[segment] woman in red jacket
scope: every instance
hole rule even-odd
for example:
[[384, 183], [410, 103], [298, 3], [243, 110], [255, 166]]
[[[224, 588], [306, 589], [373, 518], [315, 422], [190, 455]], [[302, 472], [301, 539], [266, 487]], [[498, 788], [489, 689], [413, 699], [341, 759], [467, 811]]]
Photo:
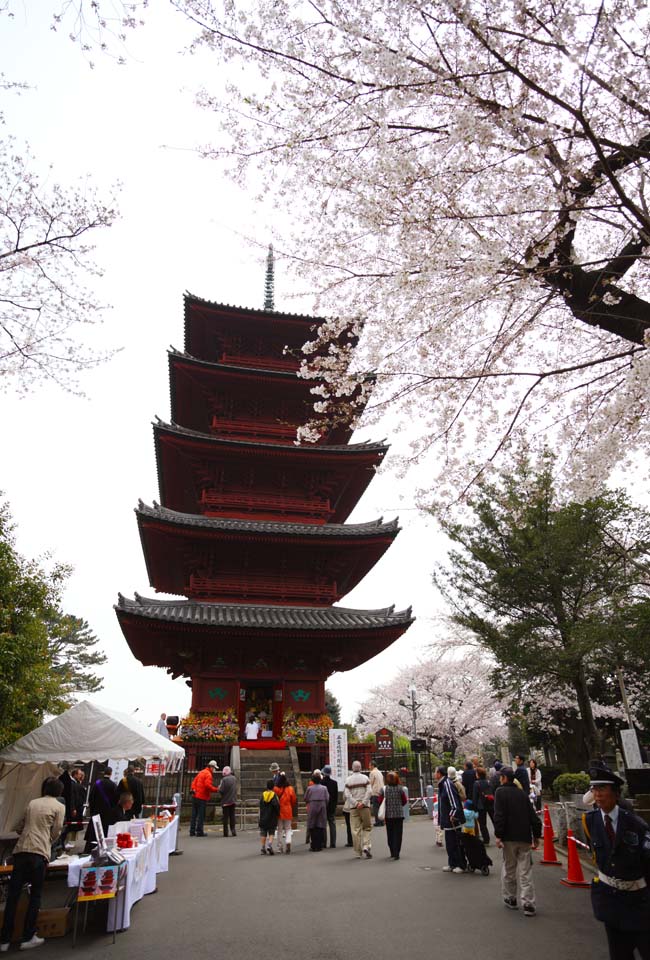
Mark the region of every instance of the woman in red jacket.
[[[285, 773], [283, 771], [279, 776], [278, 783], [274, 790], [279, 799], [280, 807], [279, 817], [277, 830], [278, 844], [278, 851], [291, 854], [292, 829], [292, 821], [294, 816], [297, 803], [297, 798], [294, 789], [289, 783]], [[284, 836], [284, 852], [282, 849], [281, 837]]]

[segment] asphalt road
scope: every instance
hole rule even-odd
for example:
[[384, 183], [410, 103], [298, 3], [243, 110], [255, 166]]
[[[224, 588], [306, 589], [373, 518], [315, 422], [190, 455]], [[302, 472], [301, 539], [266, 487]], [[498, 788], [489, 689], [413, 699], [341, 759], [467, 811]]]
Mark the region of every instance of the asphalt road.
[[[216, 960], [257, 960], [279, 956], [310, 960], [379, 960], [384, 958], [429, 957], [444, 949], [447, 956], [491, 957], [495, 960], [519, 960], [523, 957], [548, 955], [554, 960], [607, 960], [604, 929], [592, 918], [588, 889], [568, 888], [559, 883], [565, 869], [537, 866], [534, 871], [539, 915], [530, 919], [502, 905], [498, 863], [487, 878], [479, 874], [453, 875], [441, 872], [446, 860], [443, 850], [435, 847], [431, 821], [418, 817], [405, 824], [401, 861], [390, 861], [383, 828], [373, 830], [373, 860], [361, 861], [345, 846], [315, 854], [304, 844], [304, 832], [296, 833], [291, 856], [260, 856], [258, 838], [252, 830], [225, 840], [213, 826], [206, 838], [189, 838], [185, 826], [180, 841], [185, 854], [170, 859], [170, 872], [159, 876], [158, 893], [145, 898], [132, 910], [130, 930], [118, 935], [116, 946], [100, 928], [79, 937], [75, 957], [105, 957], [109, 960]], [[69, 954], [71, 937], [48, 940], [38, 955]], [[496, 864], [500, 855], [492, 845], [488, 849]]]

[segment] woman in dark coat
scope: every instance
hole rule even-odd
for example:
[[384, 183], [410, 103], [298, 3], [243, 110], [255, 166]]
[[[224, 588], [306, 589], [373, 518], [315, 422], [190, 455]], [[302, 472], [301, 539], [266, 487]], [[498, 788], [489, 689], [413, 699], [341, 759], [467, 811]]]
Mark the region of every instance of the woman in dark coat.
[[311, 840], [310, 850], [314, 852], [319, 852], [323, 849], [326, 839], [327, 817], [327, 808], [329, 800], [329, 792], [322, 782], [320, 771], [314, 771], [312, 778], [312, 783], [307, 789], [304, 795], [304, 800], [307, 805], [307, 827]]
[[407, 796], [400, 784], [399, 775], [394, 771], [389, 771], [386, 778], [386, 784], [380, 795], [380, 800], [385, 800], [385, 816], [386, 836], [392, 860], [399, 860], [402, 842], [404, 815], [404, 807], [407, 802]]
[[472, 800], [474, 808], [478, 813], [478, 821], [483, 842], [487, 845], [490, 841], [490, 836], [487, 824], [487, 815], [493, 822], [494, 800], [494, 796], [491, 785], [487, 778], [487, 771], [480, 766], [477, 770], [477, 779], [473, 787]]

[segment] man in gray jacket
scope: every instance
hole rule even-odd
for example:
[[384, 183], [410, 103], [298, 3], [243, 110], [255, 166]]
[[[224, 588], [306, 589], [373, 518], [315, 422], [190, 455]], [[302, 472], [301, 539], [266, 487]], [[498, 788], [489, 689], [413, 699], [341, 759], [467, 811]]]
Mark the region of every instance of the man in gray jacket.
[[237, 784], [236, 779], [229, 766], [224, 766], [222, 779], [218, 791], [221, 800], [223, 820], [223, 833], [224, 837], [228, 837], [228, 831], [230, 827], [231, 836], [236, 837], [236, 814]]
[[352, 766], [352, 775], [345, 781], [344, 796], [344, 809], [350, 811], [351, 828], [355, 852], [358, 858], [372, 859], [371, 842], [372, 819], [370, 809], [372, 792], [369, 778], [361, 772], [361, 765], [360, 761], [353, 761]]

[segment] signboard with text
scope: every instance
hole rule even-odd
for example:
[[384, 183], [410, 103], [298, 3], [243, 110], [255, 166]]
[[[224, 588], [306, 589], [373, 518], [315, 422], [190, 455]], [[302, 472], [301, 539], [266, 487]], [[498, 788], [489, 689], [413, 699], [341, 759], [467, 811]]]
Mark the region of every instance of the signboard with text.
[[385, 727], [375, 733], [376, 743], [376, 753], [384, 755], [391, 755], [393, 752], [393, 732]]
[[164, 776], [166, 772], [166, 761], [156, 760], [147, 760], [145, 768], [145, 776]]
[[343, 729], [329, 729], [329, 763], [332, 768], [332, 778], [337, 781], [338, 785], [339, 791], [343, 791], [343, 786], [348, 775], [348, 753], [347, 730]]

